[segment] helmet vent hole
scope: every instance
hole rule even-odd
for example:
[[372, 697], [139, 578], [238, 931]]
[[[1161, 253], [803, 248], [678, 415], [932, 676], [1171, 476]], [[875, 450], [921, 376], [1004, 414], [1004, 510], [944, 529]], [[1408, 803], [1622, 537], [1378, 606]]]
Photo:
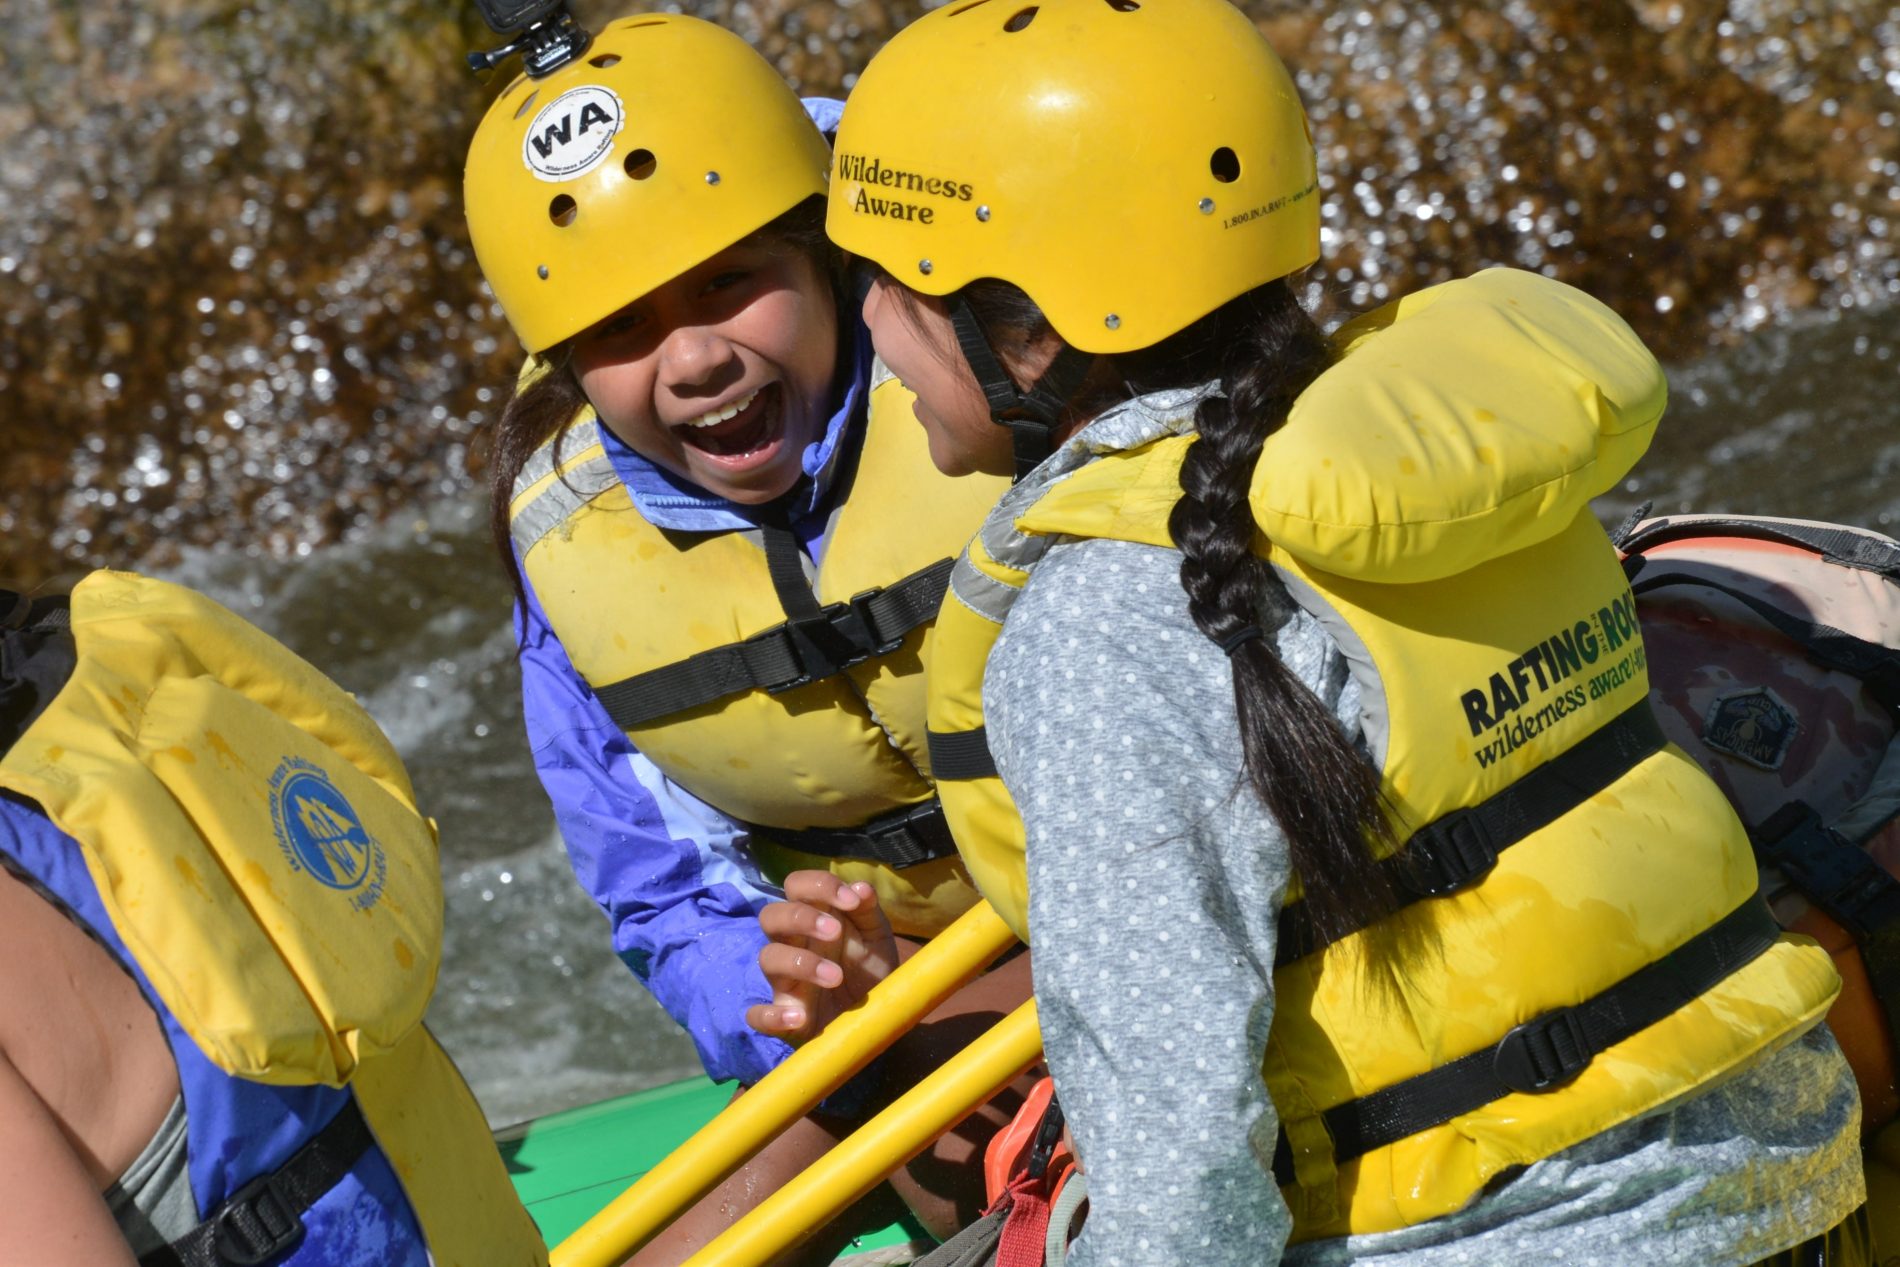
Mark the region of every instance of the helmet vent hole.
[[618, 64], [622, 59], [618, 54], [606, 53], [590, 59], [589, 64], [600, 69], [606, 69]]
[[1007, 32], [1013, 33], [1022, 31], [1028, 27], [1034, 19], [1038, 12], [1038, 7], [1030, 6], [1016, 12], [1005, 23], [1003, 29]]
[[1117, 12], [1128, 13], [1138, 11], [1141, 6], [1134, 0], [1106, 0], [1109, 6]]
[[549, 206], [549, 218], [556, 226], [565, 227], [573, 223], [577, 215], [578, 207], [574, 198], [566, 193], [554, 197]]
[[514, 118], [518, 119], [524, 116], [534, 105], [538, 97], [538, 88], [529, 92], [515, 111]]
[[1234, 150], [1224, 146], [1216, 149], [1210, 157], [1210, 171], [1215, 179], [1223, 183], [1230, 183], [1238, 179], [1240, 172], [1240, 163]]
[[623, 164], [626, 174], [633, 180], [646, 180], [654, 174], [657, 166], [656, 156], [650, 151], [645, 149], [636, 149], [628, 153]]
[[953, 17], [969, 11], [988, 3], [990, 0], [970, 0], [951, 10], [947, 16]]

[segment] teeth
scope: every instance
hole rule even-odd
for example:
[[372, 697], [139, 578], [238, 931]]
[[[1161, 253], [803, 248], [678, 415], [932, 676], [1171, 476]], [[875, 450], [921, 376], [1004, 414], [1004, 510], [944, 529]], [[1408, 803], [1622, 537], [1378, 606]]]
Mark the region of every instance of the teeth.
[[756, 388], [753, 392], [721, 409], [714, 410], [678, 425], [694, 428], [705, 428], [715, 426], [736, 416], [754, 401], [759, 393]]

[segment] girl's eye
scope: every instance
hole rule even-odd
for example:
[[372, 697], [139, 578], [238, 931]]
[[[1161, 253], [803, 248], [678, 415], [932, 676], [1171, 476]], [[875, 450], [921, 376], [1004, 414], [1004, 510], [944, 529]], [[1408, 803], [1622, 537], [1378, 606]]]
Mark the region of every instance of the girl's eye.
[[750, 275], [749, 270], [727, 270], [716, 275], [707, 282], [705, 290], [709, 293], [730, 288], [746, 280]]
[[608, 319], [599, 327], [599, 336], [611, 336], [625, 333], [639, 327], [645, 320], [644, 314], [633, 311], [626, 311]]

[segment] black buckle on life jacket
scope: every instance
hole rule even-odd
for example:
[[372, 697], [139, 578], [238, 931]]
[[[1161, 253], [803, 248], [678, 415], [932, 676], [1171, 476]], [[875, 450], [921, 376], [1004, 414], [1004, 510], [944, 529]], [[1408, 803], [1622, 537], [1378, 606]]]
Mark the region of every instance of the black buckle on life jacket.
[[253, 1267], [270, 1259], [292, 1244], [304, 1232], [300, 1212], [273, 1185], [274, 1175], [264, 1175], [244, 1185], [220, 1207], [213, 1221], [212, 1246], [218, 1261], [244, 1267]]
[[1752, 834], [1761, 863], [1777, 868], [1805, 896], [1861, 942], [1900, 917], [1900, 885], [1872, 856], [1826, 825], [1814, 808], [1799, 800], [1782, 806]]
[[1482, 816], [1471, 809], [1451, 811], [1414, 834], [1405, 846], [1405, 861], [1399, 873], [1404, 887], [1417, 897], [1444, 896], [1467, 889], [1488, 873], [1498, 862], [1500, 846]]
[[1029, 1178], [1039, 1180], [1044, 1176], [1061, 1141], [1065, 1123], [1065, 1118], [1058, 1099], [1052, 1094], [1039, 1125], [1030, 1150], [1026, 1172]]
[[1498, 1081], [1515, 1092], [1539, 1093], [1569, 1082], [1591, 1063], [1597, 1053], [1577, 1009], [1567, 1007], [1543, 1015], [1514, 1028], [1497, 1044], [1492, 1069]]
[[769, 694], [779, 694], [830, 676], [864, 661], [896, 651], [905, 640], [902, 631], [888, 637], [879, 631], [871, 602], [885, 591], [875, 588], [859, 593], [847, 601], [828, 604], [816, 616], [790, 617], [782, 627], [764, 632], [748, 642], [784, 635], [800, 667], [799, 675], [764, 687]]
[[884, 815], [866, 822], [862, 831], [874, 844], [873, 857], [883, 860], [901, 858], [911, 860], [891, 865], [911, 865], [915, 862], [955, 855], [955, 843], [944, 820], [940, 802], [933, 798], [898, 813]]

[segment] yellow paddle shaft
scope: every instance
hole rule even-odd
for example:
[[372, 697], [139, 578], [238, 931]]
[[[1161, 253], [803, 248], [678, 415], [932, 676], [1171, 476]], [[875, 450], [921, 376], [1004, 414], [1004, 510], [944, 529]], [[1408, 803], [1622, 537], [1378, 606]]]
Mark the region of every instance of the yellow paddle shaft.
[[827, 1027], [552, 1250], [551, 1267], [616, 1267], [659, 1231], [982, 970], [1016, 939], [986, 901], [978, 903], [870, 991], [861, 1005], [837, 1017]]
[[1038, 1058], [1042, 1045], [1033, 997], [686, 1261], [685, 1267], [757, 1267], [806, 1238], [996, 1093]]

